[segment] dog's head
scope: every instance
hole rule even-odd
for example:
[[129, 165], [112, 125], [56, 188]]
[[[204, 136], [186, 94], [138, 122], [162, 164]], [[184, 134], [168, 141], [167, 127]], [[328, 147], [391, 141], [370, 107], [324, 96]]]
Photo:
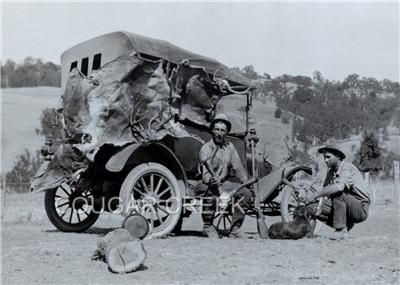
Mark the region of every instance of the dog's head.
[[305, 205], [298, 205], [294, 210], [293, 214], [293, 218], [296, 219], [297, 217], [301, 217], [308, 218], [310, 217], [310, 212]]

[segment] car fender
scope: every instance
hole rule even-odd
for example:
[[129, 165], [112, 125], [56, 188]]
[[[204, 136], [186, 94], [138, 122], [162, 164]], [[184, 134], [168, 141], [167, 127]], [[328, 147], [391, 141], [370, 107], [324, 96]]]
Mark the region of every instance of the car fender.
[[[135, 166], [142, 163], [153, 162], [159, 163], [167, 167], [176, 177], [181, 190], [182, 195], [186, 195], [187, 187], [187, 177], [183, 167], [179, 160], [172, 150], [165, 145], [156, 141], [151, 142], [130, 144], [112, 156], [106, 163], [106, 169], [111, 172], [116, 173], [122, 171], [126, 166], [131, 165]], [[162, 159], [160, 156], [162, 153]]]

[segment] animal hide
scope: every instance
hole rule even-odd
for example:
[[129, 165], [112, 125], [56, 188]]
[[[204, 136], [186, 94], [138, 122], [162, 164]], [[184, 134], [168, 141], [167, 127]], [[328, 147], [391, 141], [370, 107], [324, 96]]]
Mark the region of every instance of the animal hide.
[[100, 146], [106, 143], [118, 145], [150, 139], [157, 140], [167, 135], [178, 137], [191, 136], [175, 118], [187, 119], [202, 125], [207, 125], [212, 118], [215, 107], [220, 97], [204, 69], [190, 66], [186, 63], [182, 63], [172, 72], [169, 66], [160, 61], [152, 61], [144, 59], [134, 54], [127, 54], [107, 64], [101, 69], [91, 74], [90, 78], [85, 77], [76, 69], [71, 72], [63, 99], [64, 114], [67, 132], [72, 135], [79, 133], [88, 134], [91, 138], [90, 142], [76, 147], [92, 158]]
[[[93, 161], [98, 150], [105, 144], [119, 146], [134, 142], [143, 142], [151, 140], [159, 140], [168, 135], [175, 137], [191, 137], [201, 140], [186, 131], [180, 120], [188, 120], [200, 125], [207, 126], [213, 118], [217, 103], [223, 95], [216, 86], [203, 68], [191, 66], [186, 62], [173, 66], [164, 61], [153, 61], [145, 59], [134, 53], [129, 53], [106, 64], [100, 69], [95, 71], [88, 77], [84, 76], [78, 69], [74, 69], [70, 72], [65, 91], [62, 97], [62, 107], [63, 127], [68, 138], [74, 137], [79, 139], [73, 142], [74, 149], [78, 149], [88, 160]], [[57, 171], [62, 168], [56, 165], [60, 157], [69, 163], [62, 166], [70, 169], [63, 172], [69, 175], [73, 172], [73, 156], [66, 160], [64, 158], [73, 152], [60, 153], [58, 150], [48, 168]], [[59, 177], [62, 173], [58, 173], [55, 177]]]

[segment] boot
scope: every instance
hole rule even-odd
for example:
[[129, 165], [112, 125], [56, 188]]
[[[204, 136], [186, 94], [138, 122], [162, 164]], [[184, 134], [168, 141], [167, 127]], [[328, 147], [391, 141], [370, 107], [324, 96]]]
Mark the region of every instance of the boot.
[[349, 236], [347, 229], [348, 228], [343, 228], [339, 229], [335, 229], [335, 230], [328, 238], [332, 240], [342, 240], [348, 238]]
[[234, 226], [231, 230], [229, 237], [237, 239], [247, 239], [247, 237], [238, 226]]
[[218, 239], [219, 237], [218, 233], [215, 228], [215, 227], [211, 225], [212, 226], [204, 226], [204, 228], [203, 232], [206, 237], [214, 239]]
[[347, 231], [350, 232], [350, 231], [354, 226], [356, 224], [353, 223], [351, 223], [347, 225]]
[[314, 233], [317, 222], [317, 220], [316, 219], [312, 219], [311, 218], [310, 223], [311, 228], [309, 233], [307, 233], [306, 237], [311, 238], [315, 237], [314, 236]]

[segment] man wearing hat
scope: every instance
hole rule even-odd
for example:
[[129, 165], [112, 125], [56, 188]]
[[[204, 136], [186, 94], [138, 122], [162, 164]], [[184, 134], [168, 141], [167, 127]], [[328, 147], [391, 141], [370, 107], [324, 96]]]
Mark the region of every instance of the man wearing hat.
[[[221, 113], [215, 116], [214, 120], [210, 123], [210, 129], [212, 133], [212, 139], [203, 145], [199, 154], [200, 161], [202, 162], [202, 183], [199, 184], [196, 190], [196, 194], [205, 198], [203, 201], [202, 217], [204, 224], [204, 232], [208, 237], [215, 238], [219, 237], [217, 232], [213, 225], [213, 220], [216, 209], [217, 199], [223, 192], [227, 193], [241, 184], [228, 181], [229, 175], [233, 172], [236, 178], [243, 184], [248, 178], [245, 170], [237, 152], [233, 144], [225, 140], [227, 135], [231, 129], [231, 124], [226, 115]], [[245, 236], [240, 229], [244, 220], [246, 210], [250, 207], [252, 194], [248, 188], [242, 188], [231, 197], [235, 203], [231, 225], [230, 236], [234, 238], [244, 238]]]
[[322, 206], [322, 212], [316, 217], [335, 229], [333, 239], [345, 237], [350, 229], [357, 223], [365, 221], [368, 216], [370, 201], [369, 195], [366, 191], [367, 187], [359, 170], [352, 164], [344, 161], [346, 156], [336, 145], [327, 145], [317, 151], [324, 155], [324, 160], [328, 168], [328, 172], [321, 191], [309, 194], [304, 199], [306, 203], [314, 200], [320, 197], [329, 197]]

